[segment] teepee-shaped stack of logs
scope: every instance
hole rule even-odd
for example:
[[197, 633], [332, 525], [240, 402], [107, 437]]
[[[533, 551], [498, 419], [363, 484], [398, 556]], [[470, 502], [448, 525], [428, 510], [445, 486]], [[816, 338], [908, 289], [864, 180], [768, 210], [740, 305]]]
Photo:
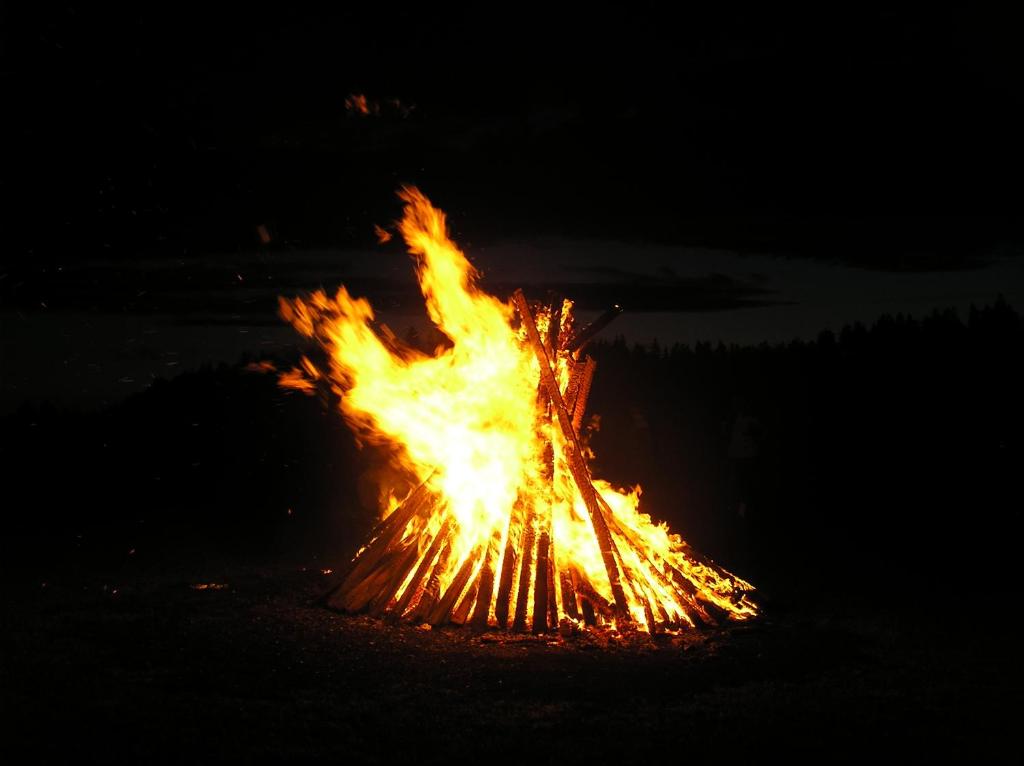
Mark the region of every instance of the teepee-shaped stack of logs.
[[[665, 629], [714, 625], [726, 619], [751, 617], [755, 609], [747, 597], [751, 587], [683, 544], [672, 559], [657, 555], [635, 530], [620, 521], [592, 481], [579, 437], [596, 363], [581, 352], [587, 343], [619, 313], [618, 306], [575, 335], [563, 314], [572, 304], [560, 301], [532, 309], [520, 290], [513, 295], [524, 341], [532, 348], [540, 367], [539, 393], [550, 432], [557, 428], [565, 464], [586, 510], [608, 581], [598, 586], [572, 561], [556, 556], [554, 528], [550, 516], [541, 519], [537, 504], [520, 499], [512, 507], [503, 539], [496, 532], [486, 544], [478, 544], [468, 553], [457, 553], [458, 523], [428, 477], [373, 531], [369, 543], [359, 552], [340, 584], [324, 597], [332, 608], [436, 626], [448, 623], [535, 632], [595, 625], [635, 626], [654, 632]], [[560, 387], [553, 363], [562, 360], [568, 381]], [[546, 446], [547, 472], [554, 472], [553, 446]], [[537, 310], [546, 318], [544, 338], [534, 317]]]

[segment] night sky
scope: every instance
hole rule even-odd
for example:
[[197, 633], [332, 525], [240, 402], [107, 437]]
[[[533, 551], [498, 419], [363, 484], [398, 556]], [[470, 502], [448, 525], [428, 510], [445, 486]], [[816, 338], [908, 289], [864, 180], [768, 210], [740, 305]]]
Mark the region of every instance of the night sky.
[[[500, 18], [490, 11], [249, 4], [233, 9], [188, 4], [99, 10], [82, 3], [2, 11], [6, 202], [2, 278], [5, 407], [45, 387], [104, 397], [207, 359], [228, 360], [260, 343], [265, 351], [286, 343], [273, 318], [274, 295], [345, 282], [402, 316], [414, 311], [409, 270], [398, 246], [377, 247], [372, 229], [399, 216], [395, 188], [413, 182], [449, 214], [454, 233], [500, 294], [519, 284], [556, 288], [578, 297], [584, 312], [621, 302], [630, 311], [620, 328], [632, 340], [772, 342], [879, 314], [1022, 298], [1018, 185], [1021, 173], [1017, 40], [1008, 20], [976, 11], [881, 12], [667, 11], [654, 4], [632, 4], [627, 12], [561, 11], [517, 5]], [[369, 115], [353, 107], [353, 95], [365, 95]]]

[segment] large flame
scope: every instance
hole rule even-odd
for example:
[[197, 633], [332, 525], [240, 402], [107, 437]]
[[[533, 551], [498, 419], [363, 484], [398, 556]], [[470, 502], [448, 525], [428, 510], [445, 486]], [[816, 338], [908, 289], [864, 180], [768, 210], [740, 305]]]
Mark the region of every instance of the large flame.
[[[305, 357], [300, 368], [282, 376], [282, 385], [309, 390], [317, 381], [329, 383], [340, 396], [342, 413], [361, 438], [397, 444], [400, 467], [419, 478], [439, 498], [425, 519], [410, 521], [402, 536], [415, 536], [412, 561], [433, 564], [442, 593], [465, 568], [474, 580], [484, 567], [500, 573], [511, 551], [533, 546], [515, 573], [516, 581], [529, 577], [527, 609], [532, 610], [535, 579], [542, 576], [553, 580], [551, 613], [560, 621], [579, 622], [579, 612], [568, 582], [596, 591], [593, 602], [615, 603], [614, 592], [590, 514], [568, 463], [571, 447], [539, 390], [540, 364], [514, 308], [477, 288], [479, 273], [447, 235], [445, 216], [418, 189], [406, 187], [398, 193], [406, 205], [399, 228], [412, 255], [430, 319], [451, 342], [429, 355], [401, 343], [385, 328], [375, 330], [373, 309], [366, 299], [352, 297], [343, 285], [332, 299], [320, 290], [305, 299], [280, 299], [281, 315], [303, 334], [318, 341], [327, 352], [327, 363], [318, 366]], [[695, 556], [687, 544], [639, 510], [639, 489], [622, 493], [601, 480], [594, 482], [609, 517], [630, 622], [650, 631], [656, 622], [691, 626], [702, 602], [740, 620], [756, 613], [745, 594], [752, 586]], [[536, 321], [542, 335], [569, 328], [571, 303], [537, 313]], [[556, 378], [564, 393], [569, 386], [572, 368], [580, 362], [567, 350], [550, 349]], [[499, 577], [485, 578], [487, 618], [493, 625]], [[418, 587], [411, 571], [393, 594], [400, 604], [405, 590]], [[432, 543], [444, 528], [449, 547], [442, 556]], [[551, 554], [551, 568], [540, 573], [536, 558]], [[677, 586], [680, 577], [692, 584], [692, 598]], [[517, 611], [514, 584], [511, 611]], [[543, 537], [547, 551], [535, 547]]]

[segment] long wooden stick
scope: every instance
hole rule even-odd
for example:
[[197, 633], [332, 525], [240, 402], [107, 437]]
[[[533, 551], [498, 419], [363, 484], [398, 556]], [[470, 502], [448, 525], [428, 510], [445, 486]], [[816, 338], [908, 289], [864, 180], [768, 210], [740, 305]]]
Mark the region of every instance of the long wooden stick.
[[572, 420], [567, 410], [525, 297], [521, 290], [516, 290], [513, 298], [540, 366], [541, 380], [556, 411], [559, 423], [566, 441], [567, 458], [571, 472], [587, 508], [597, 539], [615, 602], [616, 618], [629, 622], [630, 618], [617, 564], [615, 560], [615, 544], [610, 535], [599, 506], [595, 489], [583, 458], [583, 451], [572, 425]]
[[536, 540], [534, 525], [535, 510], [532, 503], [528, 503], [524, 528], [520, 538], [522, 557], [522, 564], [515, 607], [512, 629], [517, 632], [525, 631], [531, 577], [534, 567], [534, 561], [533, 557]]
[[[543, 633], [549, 629], [557, 629], [557, 616], [551, 620], [551, 608], [556, 607], [551, 576], [551, 572], [553, 543], [552, 506], [548, 503], [542, 510], [542, 516], [540, 520], [540, 534], [537, 546], [537, 555], [532, 622], [533, 633]], [[547, 336], [545, 340], [545, 350], [551, 359], [557, 359], [560, 338], [562, 301], [553, 298], [549, 300]], [[554, 479], [555, 468], [554, 448], [549, 436], [545, 444], [542, 477], [546, 484], [549, 497], [553, 500], [555, 494]], [[554, 405], [547, 400], [542, 423], [545, 427], [550, 425]]]
[[446, 569], [452, 552], [452, 536], [448, 536], [436, 563], [433, 568], [422, 594], [409, 616], [410, 621], [417, 622], [423, 620], [428, 616], [435, 605], [440, 594], [440, 578]]
[[662, 572], [650, 558], [642, 541], [626, 526], [618, 522], [606, 500], [598, 492], [598, 499], [606, 518], [609, 528], [620, 535], [634, 551], [653, 577], [663, 586], [676, 593], [679, 598], [679, 605], [689, 620], [695, 625], [699, 623], [713, 625], [718, 622], [711, 616], [695, 598], [696, 588], [666, 561], [666, 565], [679, 574], [690, 588], [682, 587], [672, 578]]
[[563, 398], [570, 413], [574, 412], [576, 400], [580, 385], [582, 375], [585, 368], [585, 363], [573, 361], [570, 357], [568, 361], [569, 367], [569, 379], [564, 392]]
[[584, 573], [578, 567], [573, 567], [575, 577], [576, 591], [579, 596], [595, 610], [605, 616], [611, 617], [615, 615], [614, 605], [610, 604], [604, 597], [599, 594]]
[[481, 551], [479, 547], [471, 552], [444, 594], [432, 610], [426, 621], [435, 627], [443, 624], [448, 621], [452, 609], [461, 595], [462, 595], [479, 559]]
[[577, 604], [575, 588], [573, 587], [571, 573], [565, 569], [559, 571], [562, 610], [568, 617], [578, 620], [580, 617]]
[[499, 533], [495, 532], [485, 554], [486, 558], [478, 576], [478, 587], [475, 606], [472, 617], [471, 624], [478, 629], [483, 629], [487, 627], [494, 588], [494, 582], [497, 553], [501, 542]]
[[572, 422], [574, 431], [579, 434], [582, 424], [596, 367], [596, 362], [592, 357], [587, 356], [580, 373], [575, 396], [572, 403]]
[[328, 595], [327, 603], [332, 606], [336, 606], [343, 602], [350, 591], [356, 587], [368, 576], [391, 546], [400, 538], [410, 520], [420, 513], [426, 507], [433, 507], [433, 502], [427, 502], [428, 498], [437, 499], [427, 485], [431, 477], [427, 477], [378, 527], [379, 533], [354, 561], [354, 565], [339, 586]]
[[406, 550], [393, 567], [392, 575], [385, 585], [370, 602], [369, 614], [373, 616], [379, 616], [390, 603], [395, 594], [409, 575], [421, 555], [417, 540], [411, 540]]
[[436, 473], [436, 468], [430, 475], [412, 490], [408, 494], [401, 504], [397, 507], [386, 517], [378, 522], [366, 539], [373, 541], [385, 535], [394, 528], [394, 526], [400, 522], [401, 517], [400, 511], [421, 497], [423, 492], [428, 491], [428, 485], [430, 481]]
[[368, 605], [373, 597], [385, 586], [392, 574], [391, 568], [401, 557], [404, 551], [388, 551], [379, 561], [379, 565], [357, 584], [346, 592], [343, 598], [332, 598], [330, 605], [335, 608], [350, 612], [358, 612]]
[[465, 594], [451, 613], [449, 620], [452, 624], [459, 625], [463, 625], [466, 621], [469, 615], [470, 610], [476, 602], [480, 583], [479, 574], [473, 581]]
[[578, 595], [578, 599], [580, 604], [580, 612], [585, 625], [592, 626], [596, 624], [596, 617], [593, 607], [589, 601], [580, 595], [581, 580], [583, 576], [579, 570], [575, 565], [570, 564], [569, 568], [569, 572], [574, 594]]
[[402, 595], [391, 612], [393, 618], [401, 618], [413, 598], [421, 594], [425, 585], [424, 580], [430, 571], [441, 547], [447, 540], [452, 527], [452, 517], [448, 516], [426, 552], [406, 590]]
[[[642, 577], [637, 578], [629, 578], [627, 581], [627, 586], [637, 601], [641, 602], [643, 606], [645, 615], [645, 621], [648, 627], [648, 631], [652, 635], [657, 632], [657, 627], [654, 614], [654, 609], [648, 582]], [[619, 563], [623, 570], [626, 571], [626, 564], [621, 554], [621, 550], [617, 550], [617, 554]]]
[[556, 597], [555, 574], [555, 563], [553, 539], [549, 547], [546, 574], [547, 600], [548, 614], [548, 625], [551, 630], [557, 630], [559, 626], [559, 619], [557, 602]]
[[547, 587], [549, 560], [548, 556], [550, 539], [549, 532], [545, 529], [541, 533], [538, 541], [537, 552], [536, 575], [534, 585], [534, 603], [532, 625], [533, 633], [542, 633], [548, 630], [548, 591]]
[[[502, 561], [498, 592], [495, 604], [495, 615], [498, 626], [502, 629], [507, 628], [510, 605], [511, 591], [517, 564], [519, 560], [518, 548], [513, 542], [513, 535], [516, 530], [516, 525], [523, 514], [523, 503], [521, 495], [513, 505], [506, 534], [506, 542], [504, 554]], [[518, 538], [521, 543], [524, 531], [520, 524]]]
[[571, 352], [578, 352], [598, 334], [605, 327], [618, 316], [622, 313], [622, 308], [616, 304], [601, 315], [590, 324], [582, 329], [577, 334], [567, 345], [567, 349]]

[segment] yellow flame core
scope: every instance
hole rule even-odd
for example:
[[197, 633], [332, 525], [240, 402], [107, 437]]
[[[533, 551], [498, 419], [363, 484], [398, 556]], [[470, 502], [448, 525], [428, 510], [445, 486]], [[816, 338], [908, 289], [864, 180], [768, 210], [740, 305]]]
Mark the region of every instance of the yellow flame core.
[[[324, 379], [341, 395], [342, 413], [363, 439], [399, 443], [402, 467], [426, 482], [442, 500], [424, 521], [411, 521], [404, 536], [420, 535], [419, 556], [426, 556], [429, 542], [449, 516], [454, 520], [451, 550], [438, 558], [441, 589], [448, 586], [464, 563], [473, 557], [477, 571], [489, 557], [498, 571], [508, 534], [521, 544], [550, 530], [555, 572], [581, 571], [601, 597], [612, 601], [612, 589], [588, 513], [567, 464], [565, 436], [545, 413], [546, 399], [538, 396], [539, 364], [514, 319], [514, 308], [477, 288], [478, 272], [448, 236], [445, 217], [418, 189], [406, 187], [398, 194], [406, 205], [399, 229], [415, 261], [417, 275], [430, 319], [452, 342], [429, 355], [400, 344], [391, 334], [374, 331], [374, 311], [366, 299], [352, 297], [343, 285], [331, 299], [321, 290], [304, 299], [280, 299], [281, 315], [301, 333], [318, 341], [328, 353], [326, 370], [303, 358], [302, 367], [282, 375], [281, 385], [306, 390]], [[651, 614], [679, 624], [692, 623], [676, 589], [669, 585], [674, 570], [691, 581], [706, 599], [739, 620], [755, 614], [755, 607], [740, 594], [753, 589], [749, 584], [699, 564], [688, 556], [686, 543], [639, 511], [639, 488], [624, 493], [599, 480], [594, 484], [614, 515], [628, 609], [635, 623], [646, 628]], [[556, 356], [556, 376], [564, 392], [572, 361], [567, 353]], [[541, 311], [536, 320], [543, 336], [553, 317]], [[568, 618], [561, 586], [556, 606], [559, 618]], [[515, 579], [545, 576], [537, 571], [519, 572]], [[564, 323], [572, 305], [567, 300], [560, 315]], [[555, 453], [544, 458], [548, 443]], [[554, 467], [544, 474], [545, 459]]]

